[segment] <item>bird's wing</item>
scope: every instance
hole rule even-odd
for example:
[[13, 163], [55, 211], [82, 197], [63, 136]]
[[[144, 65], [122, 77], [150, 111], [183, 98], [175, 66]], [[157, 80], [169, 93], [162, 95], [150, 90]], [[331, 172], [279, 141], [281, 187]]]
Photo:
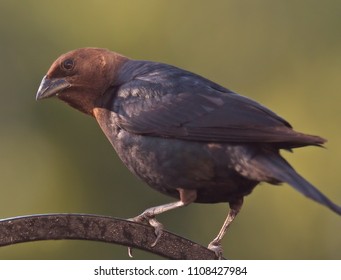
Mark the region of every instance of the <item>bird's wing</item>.
[[119, 87], [114, 94], [116, 98], [111, 103], [111, 108], [118, 116], [115, 121], [118, 126], [132, 133], [160, 137], [167, 137], [193, 141], [216, 142], [237, 142], [278, 143], [279, 147], [288, 148], [310, 145], [320, 145], [325, 141], [321, 138], [298, 133], [293, 130], [288, 122], [258, 103], [252, 100], [234, 93], [215, 84], [199, 76], [185, 72], [184, 75], [173, 76], [168, 79], [164, 77], [163, 81], [156, 82], [154, 78], [135, 78]]

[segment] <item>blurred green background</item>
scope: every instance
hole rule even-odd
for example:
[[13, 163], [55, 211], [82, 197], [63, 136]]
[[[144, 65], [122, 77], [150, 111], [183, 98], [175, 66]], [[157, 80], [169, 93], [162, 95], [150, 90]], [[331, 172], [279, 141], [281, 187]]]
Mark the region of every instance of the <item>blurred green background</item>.
[[[284, 1], [262, 0], [199, 1], [189, 0], [160, 1], [156, 0], [136, 1], [78, 1], [0, 0], [0, 80], [1, 84], [0, 121], [0, 214], [2, 218], [31, 214], [61, 212], [93, 213], [126, 218], [135, 216], [148, 207], [172, 201], [143, 184], [126, 170], [93, 119], [76, 111], [56, 100], [35, 102], [35, 94], [40, 82], [51, 64], [60, 54], [76, 48], [91, 46], [109, 48], [132, 58], [165, 62], [197, 73], [264, 104], [291, 122], [296, 130], [323, 136], [329, 140], [325, 149], [310, 147], [296, 150], [294, 154], [283, 153], [300, 173], [336, 202], [341, 205], [340, 167], [341, 149], [340, 121], [341, 117], [341, 1], [294, 0]], [[226, 257], [233, 259], [341, 259], [341, 218], [327, 209], [305, 198], [287, 185], [279, 187], [262, 184], [245, 201], [242, 211], [223, 241]], [[128, 259], [125, 247], [92, 242], [77, 241], [51, 241], [22, 244], [0, 248], [0, 259]], [[158, 216], [168, 230], [205, 245], [216, 235], [222, 224], [228, 209], [227, 204], [205, 205], [198, 204]], [[134, 256], [138, 259], [158, 257], [136, 250]]]

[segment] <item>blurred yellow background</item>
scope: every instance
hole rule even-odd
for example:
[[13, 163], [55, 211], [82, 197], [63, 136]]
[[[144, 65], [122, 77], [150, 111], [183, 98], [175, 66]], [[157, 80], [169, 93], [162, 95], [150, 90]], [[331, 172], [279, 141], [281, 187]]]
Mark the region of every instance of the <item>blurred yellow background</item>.
[[[156, 0], [136, 1], [82, 1], [0, 0], [0, 82], [1, 86], [0, 119], [0, 218], [42, 213], [92, 213], [126, 218], [135, 216], [148, 207], [171, 201], [142, 183], [125, 169], [94, 120], [55, 100], [35, 102], [35, 94], [42, 78], [51, 64], [60, 54], [76, 48], [89, 46], [109, 48], [132, 58], [166, 62], [202, 75], [230, 89], [259, 101], [286, 119], [299, 131], [323, 136], [329, 140], [325, 149], [310, 147], [296, 150], [294, 154], [283, 153], [297, 171], [337, 203], [341, 204], [340, 168], [341, 148], [340, 120], [341, 116], [341, 2], [336, 0], [319, 1], [315, 0], [282, 1], [262, 0], [197, 1], [191, 0], [160, 1]], [[312, 201], [307, 199], [287, 185], [277, 187], [261, 183], [245, 201], [244, 207], [223, 241], [226, 257], [233, 259], [341, 259], [341, 217]], [[128, 259], [125, 247], [93, 242], [77, 241], [50, 241], [22, 244], [0, 248], [0, 259]], [[196, 204], [158, 216], [167, 229], [204, 245], [213, 239], [223, 223], [228, 209], [227, 204], [205, 205]], [[138, 259], [158, 257], [136, 250], [134, 256]]]

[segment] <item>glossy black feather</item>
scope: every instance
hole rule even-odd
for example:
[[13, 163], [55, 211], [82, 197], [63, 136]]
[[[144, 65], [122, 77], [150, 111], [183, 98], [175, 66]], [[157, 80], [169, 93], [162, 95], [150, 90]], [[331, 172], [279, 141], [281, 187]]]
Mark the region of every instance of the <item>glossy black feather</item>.
[[176, 138], [185, 140], [211, 142], [248, 143], [273, 143], [280, 148], [290, 148], [308, 145], [320, 145], [324, 143], [324, 139], [317, 137], [295, 132], [287, 121], [255, 101], [239, 95], [212, 82], [200, 76], [169, 65], [143, 61], [129, 61], [122, 68], [119, 76], [110, 94], [115, 96], [115, 100], [109, 104], [118, 115], [118, 126], [134, 134]]

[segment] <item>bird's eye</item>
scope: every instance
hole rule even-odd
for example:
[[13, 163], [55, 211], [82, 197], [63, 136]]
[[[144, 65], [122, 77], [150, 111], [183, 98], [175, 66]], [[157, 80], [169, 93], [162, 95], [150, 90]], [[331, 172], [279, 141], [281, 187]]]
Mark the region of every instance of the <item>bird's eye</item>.
[[72, 59], [68, 59], [64, 60], [61, 64], [61, 67], [65, 70], [69, 71], [73, 69], [74, 67], [74, 60]]

